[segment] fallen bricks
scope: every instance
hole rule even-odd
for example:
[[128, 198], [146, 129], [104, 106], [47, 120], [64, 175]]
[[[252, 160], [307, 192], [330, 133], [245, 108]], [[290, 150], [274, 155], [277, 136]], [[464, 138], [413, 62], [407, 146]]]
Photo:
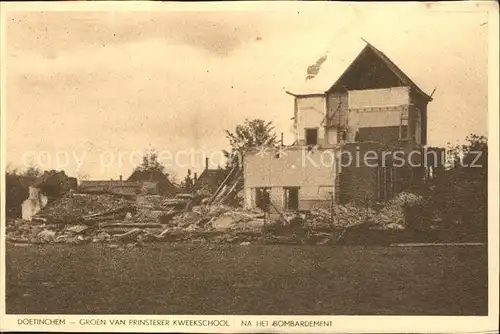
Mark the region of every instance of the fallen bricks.
[[16, 243], [49, 244], [80, 244], [93, 242], [98, 243], [120, 243], [125, 244], [137, 242], [141, 243], [156, 242], [190, 242], [225, 243], [258, 242], [284, 244], [303, 244], [326, 245], [336, 244], [341, 237], [343, 231], [339, 230], [328, 232], [324, 232], [311, 230], [304, 233], [291, 232], [282, 234], [278, 233], [265, 233], [263, 228], [243, 230], [231, 228], [223, 230], [211, 229], [201, 229], [192, 230], [178, 227], [154, 228], [124, 227], [89, 228], [83, 231], [78, 230], [73, 232], [66, 230], [49, 230], [43, 225], [24, 234], [16, 235], [10, 232], [7, 237], [8, 241]]
[[[409, 202], [418, 202], [418, 198], [413, 195], [402, 195], [388, 204], [397, 213], [392, 215], [389, 209], [378, 211], [369, 208], [335, 205], [332, 210], [315, 210], [303, 213], [285, 212], [280, 220], [273, 222], [265, 221], [263, 212], [259, 210], [248, 210], [221, 205], [193, 205], [190, 198], [166, 199], [156, 196], [145, 196], [133, 203], [127, 200], [101, 195], [89, 195], [70, 194], [60, 203], [55, 203], [40, 212], [38, 219], [30, 222], [19, 220], [6, 224], [7, 241], [15, 243], [52, 244], [64, 243], [71, 244], [79, 244], [91, 242], [102, 243], [113, 243], [182, 242], [240, 243], [255, 242], [293, 244], [333, 245], [339, 243], [346, 231], [358, 226], [368, 226], [365, 228], [394, 231], [404, 228], [400, 218], [400, 213]], [[74, 208], [82, 203], [82, 197], [85, 203], [92, 203], [92, 208]], [[107, 203], [98, 203], [90, 196], [96, 196]], [[59, 219], [66, 216], [72, 216], [71, 220], [64, 222]], [[62, 208], [63, 214], [55, 213], [55, 208]]]
[[126, 210], [133, 210], [132, 202], [121, 197], [107, 194], [87, 194], [69, 193], [60, 198], [51, 202], [38, 213], [36, 217], [47, 221], [68, 223], [82, 221], [89, 221], [115, 213], [126, 214]]
[[103, 222], [98, 224], [98, 225], [100, 229], [107, 228], [119, 227], [124, 228], [162, 228], [164, 225], [156, 223], [151, 223], [147, 222], [143, 223], [130, 222], [126, 221], [111, 221], [107, 222]]

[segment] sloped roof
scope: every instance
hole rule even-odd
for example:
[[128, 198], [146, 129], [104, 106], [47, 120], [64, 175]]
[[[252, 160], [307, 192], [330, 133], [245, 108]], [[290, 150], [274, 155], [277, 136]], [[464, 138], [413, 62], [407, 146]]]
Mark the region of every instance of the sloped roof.
[[176, 191], [176, 186], [169, 180], [167, 175], [158, 170], [135, 170], [126, 181], [154, 181], [159, 182], [160, 186], [163, 187], [167, 191]]
[[387, 66], [402, 82], [411, 87], [417, 92], [430, 100], [433, 99], [428, 95], [417, 84], [386, 55], [381, 51], [362, 38], [356, 41], [348, 43], [343, 43], [336, 49], [332, 53], [327, 55], [327, 60], [322, 64], [318, 74], [314, 78], [306, 80], [302, 84], [288, 90], [287, 93], [297, 96], [323, 94], [330, 90], [349, 69], [354, 62], [369, 49], [384, 62]]
[[411, 79], [388, 57], [382, 52], [369, 43], [365, 41], [367, 43], [367, 47], [377, 54], [381, 59], [392, 71], [399, 79], [407, 85], [415, 89], [416, 91], [430, 100], [433, 99], [427, 94]]
[[221, 168], [217, 168], [219, 169], [204, 169], [200, 175], [198, 176], [198, 180], [208, 178], [217, 178], [224, 177], [225, 173], [225, 170]]

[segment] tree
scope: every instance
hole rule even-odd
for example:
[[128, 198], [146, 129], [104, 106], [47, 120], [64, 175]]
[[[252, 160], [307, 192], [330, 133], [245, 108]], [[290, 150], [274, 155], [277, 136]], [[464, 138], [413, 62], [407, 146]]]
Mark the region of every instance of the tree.
[[5, 176], [5, 185], [6, 207], [6, 214], [9, 216], [21, 216], [21, 203], [29, 196], [29, 185], [35, 179], [42, 175], [41, 171], [38, 167], [31, 165], [22, 170], [13, 167], [9, 164], [6, 169]]
[[241, 159], [248, 149], [263, 146], [275, 146], [277, 142], [277, 138], [274, 127], [271, 122], [267, 122], [261, 119], [252, 119], [254, 120], [245, 119], [244, 123], [237, 126], [234, 132], [226, 131], [226, 137], [229, 141], [231, 147], [231, 151], [224, 151], [224, 155], [228, 160], [228, 167], [232, 167], [241, 163]]
[[158, 156], [156, 152], [152, 150], [147, 150], [149, 151], [146, 151], [142, 158], [142, 161], [140, 165], [135, 168], [135, 171], [157, 171], [163, 174], [165, 170], [165, 166], [159, 161], [158, 160]]
[[30, 166], [26, 168], [22, 174], [22, 176], [31, 177], [38, 177], [42, 175], [43, 174], [41, 170], [35, 166]]
[[483, 173], [487, 172], [488, 154], [488, 145], [486, 137], [470, 133], [465, 139], [465, 143], [461, 145], [452, 145], [448, 144], [447, 151], [447, 165], [452, 168], [459, 167], [467, 167], [472, 172], [476, 172], [478, 171]]
[[193, 189], [194, 184], [193, 179], [191, 176], [191, 169], [188, 169], [187, 174], [185, 178], [183, 183], [183, 187], [187, 192], [191, 192]]
[[463, 234], [471, 238], [475, 236], [487, 237], [488, 207], [488, 146], [486, 137], [470, 133], [465, 139], [464, 145], [447, 146], [447, 164], [449, 169], [431, 182], [432, 186], [428, 202], [431, 209], [438, 213], [448, 224], [448, 229], [450, 233], [461, 229]]

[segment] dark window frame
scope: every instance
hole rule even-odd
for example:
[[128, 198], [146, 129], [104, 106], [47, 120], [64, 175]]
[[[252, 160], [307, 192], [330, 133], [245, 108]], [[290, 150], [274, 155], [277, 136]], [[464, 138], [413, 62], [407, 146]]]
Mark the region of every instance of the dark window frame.
[[[305, 133], [305, 141], [306, 145], [311, 146], [318, 145], [319, 135], [319, 128], [317, 127], [313, 128], [306, 128], [304, 129]], [[308, 139], [310, 138], [309, 135], [309, 131], [315, 131], [316, 136], [315, 137], [315, 143], [310, 143]]]

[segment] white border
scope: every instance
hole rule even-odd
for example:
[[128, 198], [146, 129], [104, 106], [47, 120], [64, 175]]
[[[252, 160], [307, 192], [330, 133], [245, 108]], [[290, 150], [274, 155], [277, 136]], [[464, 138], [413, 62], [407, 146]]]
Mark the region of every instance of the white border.
[[[2, 331], [66, 331], [135, 332], [139, 331], [150, 332], [253, 332], [340, 332], [344, 333], [357, 332], [477, 332], [493, 331], [498, 328], [499, 313], [498, 286], [499, 269], [498, 265], [499, 205], [499, 160], [498, 153], [499, 135], [498, 131], [499, 119], [499, 51], [498, 47], [499, 31], [498, 2], [494, 1], [476, 1], [472, 2], [406, 3], [394, 3], [388, 4], [396, 9], [403, 7], [407, 8], [426, 6], [429, 10], [446, 11], [475, 11], [488, 12], [489, 40], [489, 82], [489, 130], [488, 134], [489, 154], [489, 186], [488, 190], [489, 218], [489, 302], [489, 316], [479, 317], [457, 316], [265, 316], [179, 316], [87, 315], [83, 316], [75, 315], [26, 315], [5, 315], [5, 276], [0, 279], [0, 322]], [[5, 168], [5, 82], [5, 33], [6, 12], [14, 10], [77, 11], [85, 10], [104, 11], [110, 10], [135, 11], [167, 10], [174, 11], [192, 10], [203, 11], [227, 10], [232, 11], [256, 11], [319, 10], [327, 6], [345, 6], [349, 4], [355, 6], [384, 6], [379, 3], [322, 3], [286, 2], [186, 3], [135, 2], [46, 2], [24, 3], [0, 3], [1, 13], [1, 60], [1, 126], [0, 131], [2, 135], [0, 160], [2, 177], [0, 182], [2, 215], [0, 253], [1, 257], [1, 274], [5, 275], [5, 215], [4, 176]], [[178, 327], [126, 326], [107, 326], [83, 327], [78, 324], [81, 319], [112, 319], [169, 319], [170, 321], [182, 319], [227, 319], [230, 327], [198, 327], [182, 326]], [[239, 322], [250, 319], [254, 324], [258, 320], [293, 320], [332, 320], [334, 327], [313, 328], [295, 327], [242, 327]], [[61, 318], [66, 320], [66, 326], [19, 326], [17, 320], [23, 318]]]

